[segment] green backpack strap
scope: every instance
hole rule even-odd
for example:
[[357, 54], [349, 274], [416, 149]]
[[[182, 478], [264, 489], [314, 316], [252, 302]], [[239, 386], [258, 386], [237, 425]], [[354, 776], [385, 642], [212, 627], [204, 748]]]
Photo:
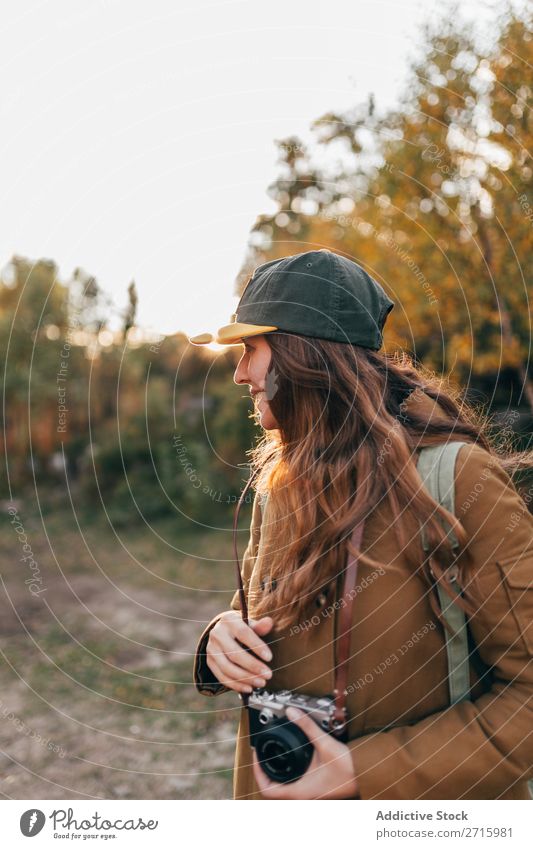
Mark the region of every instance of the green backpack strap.
[[[446, 639], [450, 701], [452, 705], [470, 698], [469, 664], [468, 638], [465, 614], [437, 583], [437, 590], [443, 615], [456, 634], [453, 636], [447, 632]], [[455, 515], [455, 462], [458, 451], [466, 443], [458, 441], [436, 446], [429, 446], [421, 449], [418, 461], [418, 470], [426, 487], [435, 499]], [[453, 591], [460, 595], [461, 589], [456, 578], [456, 569], [449, 576]], [[447, 532], [454, 551], [458, 546], [458, 542], [452, 528], [448, 526]], [[421, 529], [424, 551], [428, 551], [425, 529], [422, 525]], [[533, 780], [528, 780], [529, 795], [533, 800]], [[438, 517], [445, 530], [448, 524]]]
[[[467, 625], [465, 613], [444, 590], [437, 582], [437, 590], [442, 613], [453, 633], [446, 632], [446, 645], [448, 664], [448, 678], [451, 705], [470, 699], [469, 653]], [[417, 467], [424, 484], [434, 499], [455, 515], [455, 462], [458, 451], [467, 442], [455, 441], [441, 445], [429, 446], [421, 449], [418, 460]], [[450, 525], [437, 516], [446, 532], [454, 551], [458, 548], [458, 541]], [[451, 587], [457, 595], [461, 595], [461, 588], [457, 580], [457, 569], [452, 566], [448, 572]], [[421, 529], [424, 551], [429, 552], [424, 525]]]

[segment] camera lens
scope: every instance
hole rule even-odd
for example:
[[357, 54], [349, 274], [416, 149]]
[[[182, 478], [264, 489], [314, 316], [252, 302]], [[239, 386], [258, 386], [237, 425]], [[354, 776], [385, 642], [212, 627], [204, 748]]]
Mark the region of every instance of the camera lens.
[[277, 775], [286, 775], [290, 767], [290, 758], [289, 753], [284, 746], [279, 740], [272, 739], [268, 739], [265, 743], [262, 750], [262, 756], [268, 761], [270, 770]]
[[265, 774], [273, 781], [286, 783], [297, 780], [305, 773], [312, 758], [313, 746], [303, 731], [293, 723], [285, 720], [274, 720], [268, 727], [261, 730], [255, 735], [255, 746], [258, 760]]

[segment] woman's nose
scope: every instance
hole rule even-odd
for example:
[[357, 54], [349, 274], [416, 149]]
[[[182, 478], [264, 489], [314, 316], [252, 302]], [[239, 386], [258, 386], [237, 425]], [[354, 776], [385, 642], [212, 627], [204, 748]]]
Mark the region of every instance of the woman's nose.
[[242, 384], [248, 382], [246, 369], [241, 365], [240, 361], [235, 371], [233, 379], [236, 384]]

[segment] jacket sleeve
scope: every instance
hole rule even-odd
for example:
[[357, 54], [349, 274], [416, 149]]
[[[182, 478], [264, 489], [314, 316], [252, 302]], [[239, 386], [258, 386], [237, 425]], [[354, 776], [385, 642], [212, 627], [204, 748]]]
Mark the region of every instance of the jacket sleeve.
[[533, 777], [533, 518], [510, 478], [482, 447], [470, 444], [461, 448], [457, 456], [455, 475], [455, 510], [469, 536], [468, 546], [473, 558], [462, 579], [464, 595], [474, 605], [476, 612], [468, 621], [481, 657], [494, 672], [492, 688], [475, 701], [463, 702], [431, 715], [416, 723], [362, 736], [348, 742], [363, 799], [494, 799], [517, 783]]
[[[199, 639], [195, 655], [193, 669], [193, 681], [199, 692], [204, 695], [211, 696], [225, 692], [229, 689], [218, 681], [207, 664], [206, 655], [206, 650], [210, 632], [222, 615], [218, 614], [208, 623]], [[247, 594], [251, 575], [254, 567], [259, 543], [261, 523], [261, 510], [259, 497], [256, 493], [253, 505], [249, 540], [241, 561], [241, 571], [245, 593]], [[238, 589], [234, 594], [230, 604], [230, 609], [241, 610]]]

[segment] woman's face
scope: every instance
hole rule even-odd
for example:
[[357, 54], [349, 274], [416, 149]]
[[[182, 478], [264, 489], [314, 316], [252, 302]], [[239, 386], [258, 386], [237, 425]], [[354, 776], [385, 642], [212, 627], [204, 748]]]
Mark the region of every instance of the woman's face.
[[236, 384], [250, 384], [250, 393], [254, 399], [255, 406], [260, 415], [260, 425], [267, 430], [278, 428], [278, 424], [271, 411], [268, 400], [271, 396], [266, 386], [266, 376], [271, 358], [271, 350], [264, 334], [244, 339], [244, 351], [235, 371], [234, 380]]

